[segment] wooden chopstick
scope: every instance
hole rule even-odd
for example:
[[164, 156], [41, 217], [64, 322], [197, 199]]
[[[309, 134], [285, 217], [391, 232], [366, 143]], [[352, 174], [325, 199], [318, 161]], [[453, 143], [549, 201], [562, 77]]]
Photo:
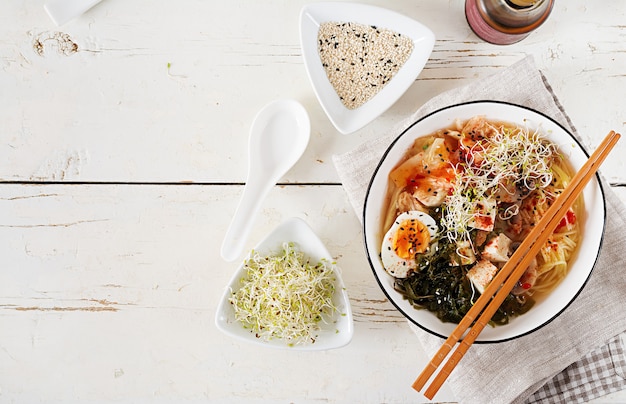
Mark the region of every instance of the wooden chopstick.
[[[588, 160], [572, 179], [570, 183], [548, 210], [540, 221], [524, 240], [508, 261], [493, 279], [480, 297], [453, 331], [413, 384], [415, 390], [420, 391], [459, 340], [463, 338], [461, 342], [424, 394], [427, 398], [432, 399], [447, 378], [515, 285], [568, 210], [602, 163], [620, 137], [619, 133], [611, 131]], [[486, 306], [488, 306], [464, 338], [462, 337]]]

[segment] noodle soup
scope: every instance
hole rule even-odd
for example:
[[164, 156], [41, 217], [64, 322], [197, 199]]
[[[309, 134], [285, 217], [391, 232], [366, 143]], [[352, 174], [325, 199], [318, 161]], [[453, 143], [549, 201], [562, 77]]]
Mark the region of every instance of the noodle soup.
[[[383, 268], [395, 279], [395, 288], [417, 308], [431, 310], [441, 321], [458, 323], [491, 280], [569, 182], [572, 172], [557, 147], [540, 133], [510, 123], [490, 121], [483, 116], [476, 116], [466, 121], [458, 121], [450, 127], [417, 139], [389, 175], [388, 200], [383, 216], [381, 255]], [[551, 237], [492, 319], [492, 325], [507, 324], [511, 318], [526, 312], [532, 307], [538, 294], [550, 291], [566, 276], [569, 260], [578, 245], [580, 207], [582, 203], [580, 197], [563, 219]]]
[[[458, 322], [539, 219], [547, 207], [567, 184], [573, 173], [581, 168], [588, 156], [574, 137], [555, 121], [536, 111], [506, 103], [490, 101], [477, 101], [447, 107], [420, 118], [396, 138], [384, 153], [371, 178], [365, 198], [363, 218], [364, 243], [370, 266], [379, 285], [392, 304], [411, 322], [430, 333], [445, 338], [453, 331]], [[588, 185], [521, 281], [493, 319], [492, 326], [483, 330], [476, 342], [501, 342], [527, 334], [547, 324], [565, 310], [581, 291], [591, 274], [601, 246], [606, 212], [601, 184], [597, 175]]]

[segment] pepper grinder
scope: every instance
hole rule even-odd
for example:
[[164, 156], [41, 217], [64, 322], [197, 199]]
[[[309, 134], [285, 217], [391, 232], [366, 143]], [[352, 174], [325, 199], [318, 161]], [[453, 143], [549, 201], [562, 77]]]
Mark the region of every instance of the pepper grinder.
[[554, 4], [554, 0], [465, 0], [465, 12], [468, 23], [476, 35], [487, 42], [500, 45], [506, 45], [518, 42], [525, 38], [548, 18]]

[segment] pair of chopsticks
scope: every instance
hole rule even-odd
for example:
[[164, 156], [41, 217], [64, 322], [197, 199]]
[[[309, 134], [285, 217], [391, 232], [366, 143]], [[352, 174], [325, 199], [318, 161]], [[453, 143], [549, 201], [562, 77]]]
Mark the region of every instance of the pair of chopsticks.
[[421, 391], [431, 377], [459, 340], [461, 341], [441, 370], [435, 377], [424, 394], [428, 399], [432, 399], [447, 378], [500, 306], [559, 223], [573, 203], [596, 172], [620, 137], [619, 133], [611, 131], [588, 160], [572, 179], [570, 183], [558, 197], [540, 221], [529, 234], [494, 278], [479, 298], [444, 343], [412, 385], [415, 390]]

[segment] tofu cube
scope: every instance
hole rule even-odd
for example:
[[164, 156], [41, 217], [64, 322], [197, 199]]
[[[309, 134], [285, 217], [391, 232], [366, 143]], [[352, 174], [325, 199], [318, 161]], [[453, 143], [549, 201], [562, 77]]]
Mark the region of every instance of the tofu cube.
[[472, 217], [469, 222], [469, 226], [476, 229], [487, 231], [492, 231], [494, 228], [497, 210], [497, 205], [495, 200], [488, 199], [476, 203], [475, 210]]
[[487, 260], [482, 259], [468, 271], [467, 275], [468, 279], [472, 282], [475, 288], [483, 295], [485, 289], [494, 277], [498, 270], [498, 269], [494, 264]]
[[504, 262], [508, 261], [512, 240], [502, 233], [488, 241], [482, 253], [482, 258], [486, 259], [492, 262]]
[[466, 240], [461, 241], [457, 241], [456, 245], [457, 245], [456, 251], [452, 255], [451, 260], [451, 264], [455, 266], [462, 265], [468, 265], [472, 264], [476, 261], [476, 257], [470, 242]]

